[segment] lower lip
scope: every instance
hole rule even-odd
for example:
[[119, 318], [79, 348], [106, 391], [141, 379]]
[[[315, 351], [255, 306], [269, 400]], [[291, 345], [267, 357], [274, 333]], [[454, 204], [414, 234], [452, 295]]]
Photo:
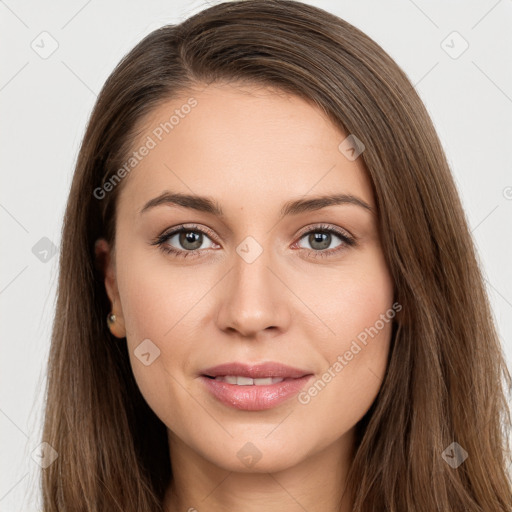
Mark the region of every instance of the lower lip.
[[267, 410], [277, 406], [299, 393], [299, 392], [314, 375], [308, 375], [300, 378], [288, 379], [276, 384], [258, 386], [254, 385], [243, 386], [231, 384], [202, 376], [200, 378], [204, 383], [211, 394], [224, 404], [237, 409], [251, 411]]

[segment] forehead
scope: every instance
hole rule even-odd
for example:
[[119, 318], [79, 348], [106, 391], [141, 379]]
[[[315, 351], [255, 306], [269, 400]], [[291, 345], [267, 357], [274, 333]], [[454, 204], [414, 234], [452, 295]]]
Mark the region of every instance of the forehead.
[[300, 97], [260, 86], [216, 85], [200, 90], [187, 91], [155, 108], [146, 118], [132, 147], [137, 156], [123, 186], [120, 201], [126, 207], [141, 207], [144, 202], [166, 190], [216, 197], [227, 206], [261, 209], [279, 205], [289, 198], [311, 193], [317, 194], [339, 192], [357, 194], [373, 206], [373, 201], [370, 183], [361, 158], [350, 161], [338, 147], [347, 135], [335, 126], [320, 109]]

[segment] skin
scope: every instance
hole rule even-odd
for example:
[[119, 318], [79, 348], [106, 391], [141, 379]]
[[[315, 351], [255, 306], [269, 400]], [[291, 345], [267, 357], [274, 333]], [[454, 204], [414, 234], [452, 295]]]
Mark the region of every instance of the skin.
[[[374, 324], [393, 305], [393, 283], [381, 249], [371, 185], [360, 157], [351, 162], [337, 147], [346, 136], [318, 108], [300, 98], [261, 86], [214, 84], [201, 91], [193, 90], [158, 107], [146, 118], [134, 148], [138, 148], [157, 126], [192, 96], [199, 102], [126, 177], [118, 198], [115, 251], [103, 240], [97, 241], [97, 254], [105, 263], [105, 286], [117, 319], [111, 329], [118, 338], [126, 337], [135, 379], [149, 405], [167, 427], [174, 480], [166, 496], [166, 511], [229, 511], [328, 511], [350, 510], [351, 497], [342, 490], [353, 452], [354, 427], [373, 403], [385, 374], [392, 322], [388, 322], [307, 405], [293, 397], [272, 410], [242, 411], [223, 405], [208, 393], [198, 377], [202, 369], [225, 362], [240, 361], [248, 363], [276, 361], [315, 373], [314, 382], [346, 352], [357, 335]], [[204, 235], [199, 256], [182, 258], [167, 254], [151, 242], [168, 228], [190, 222], [211, 229], [215, 237]], [[373, 212], [352, 204], [337, 205], [280, 219], [279, 212], [285, 201], [335, 193], [353, 194], [372, 206]], [[213, 197], [225, 211], [225, 218], [166, 203], [139, 214], [145, 204], [165, 191]], [[349, 247], [334, 234], [323, 257], [314, 257], [321, 250], [307, 236], [322, 223], [348, 232], [358, 243]], [[264, 251], [249, 265], [235, 250], [248, 235], [254, 238]], [[133, 352], [144, 339], [149, 339], [160, 349], [160, 356], [146, 367]], [[262, 457], [249, 468], [236, 454], [250, 441]], [[165, 242], [184, 252], [188, 249], [175, 236]]]

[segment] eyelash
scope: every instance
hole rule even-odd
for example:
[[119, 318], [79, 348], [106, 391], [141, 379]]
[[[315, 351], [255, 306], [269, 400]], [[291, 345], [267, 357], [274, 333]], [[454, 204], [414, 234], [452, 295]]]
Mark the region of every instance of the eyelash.
[[[175, 257], [181, 258], [194, 257], [206, 249], [199, 249], [188, 251], [182, 250], [178, 250], [166, 244], [169, 238], [182, 232], [196, 232], [204, 234], [208, 236], [216, 243], [214, 239], [213, 231], [207, 228], [202, 228], [197, 225], [178, 225], [170, 231], [167, 231], [156, 237], [150, 244], [158, 247], [167, 254], [171, 254]], [[299, 241], [306, 235], [318, 232], [334, 234], [342, 240], [342, 244], [334, 249], [326, 250], [320, 250], [302, 249], [309, 252], [315, 258], [322, 257], [327, 257], [335, 255], [349, 247], [355, 246], [356, 242], [355, 238], [348, 235], [347, 233], [328, 225], [322, 224], [323, 225], [314, 226], [299, 235]]]

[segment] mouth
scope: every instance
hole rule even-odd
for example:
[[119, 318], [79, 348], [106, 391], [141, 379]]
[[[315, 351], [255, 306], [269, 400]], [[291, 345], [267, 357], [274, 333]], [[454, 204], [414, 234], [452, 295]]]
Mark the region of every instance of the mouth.
[[205, 377], [221, 382], [227, 382], [225, 383], [241, 386], [247, 386], [252, 385], [259, 386], [270, 385], [282, 382], [285, 380], [291, 380], [291, 378], [286, 379], [277, 377], [257, 378], [254, 379], [249, 377], [230, 375], [212, 377], [214, 376], [205, 375]]
[[313, 376], [312, 372], [277, 363], [272, 362], [260, 364], [248, 365], [241, 363], [228, 363], [207, 369], [200, 374], [200, 378], [209, 393], [222, 404], [241, 410], [254, 411], [270, 409], [278, 406], [298, 393]]

